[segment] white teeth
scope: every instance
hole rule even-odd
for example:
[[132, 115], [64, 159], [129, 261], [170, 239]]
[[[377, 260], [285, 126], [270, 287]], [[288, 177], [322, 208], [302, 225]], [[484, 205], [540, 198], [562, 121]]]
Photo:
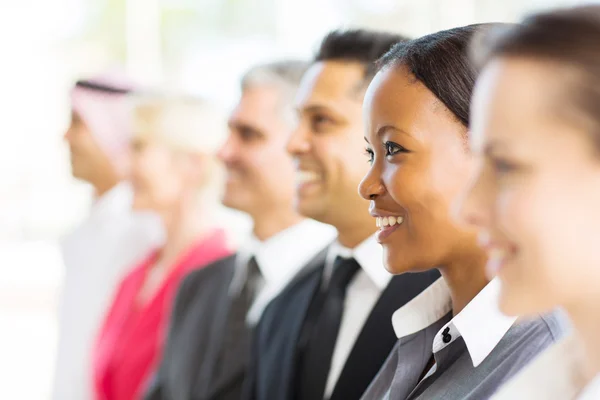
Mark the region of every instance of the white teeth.
[[399, 216], [397, 217], [391, 216], [389, 217], [376, 217], [376, 225], [378, 228], [382, 228], [390, 226], [391, 227], [396, 225], [400, 225], [403, 221], [403, 217]]
[[296, 181], [299, 183], [303, 183], [315, 181], [319, 179], [320, 177], [318, 173], [312, 171], [298, 170], [296, 174]]

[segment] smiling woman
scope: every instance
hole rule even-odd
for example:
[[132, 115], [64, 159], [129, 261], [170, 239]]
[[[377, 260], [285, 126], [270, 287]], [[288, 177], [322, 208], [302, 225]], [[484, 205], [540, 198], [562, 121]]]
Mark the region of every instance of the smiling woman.
[[368, 88], [364, 103], [366, 151], [371, 168], [359, 186], [360, 195], [370, 202], [370, 210], [379, 228], [377, 238], [384, 248], [384, 262], [389, 271], [397, 274], [439, 269], [443, 277], [394, 314], [392, 323], [400, 342], [362, 399], [435, 399], [456, 400], [488, 398], [501, 384], [560, 336], [563, 330], [554, 314], [519, 323], [500, 313], [497, 304], [499, 281], [485, 275], [486, 254], [477, 244], [476, 232], [471, 227], [459, 224], [453, 214], [454, 204], [477, 165], [467, 146], [470, 103], [476, 72], [469, 61], [468, 49], [471, 38], [486, 25], [473, 25], [440, 32], [396, 46], [379, 61], [379, 71]]
[[[483, 269], [485, 255], [477, 246], [474, 231], [458, 225], [451, 215], [451, 205], [474, 166], [466, 145], [470, 93], [474, 83], [475, 71], [456, 50], [468, 43], [468, 39], [477, 27], [469, 27], [457, 32], [439, 36], [434, 51], [427, 52], [416, 46], [395, 49], [379, 62], [383, 67], [370, 86], [365, 99], [367, 155], [372, 167], [361, 183], [360, 192], [364, 198], [371, 201], [371, 212], [381, 222], [378, 237], [385, 250], [386, 265], [391, 272], [398, 273], [428, 269], [438, 266], [447, 266], [452, 270], [455, 263], [458, 269], [470, 268], [469, 286], [461, 289], [463, 305], [486, 284]], [[434, 67], [425, 67], [424, 58]]]
[[191, 99], [159, 97], [143, 99], [134, 111], [134, 137], [132, 143], [132, 181], [134, 188], [133, 207], [139, 210], [150, 210], [156, 213], [165, 227], [166, 239], [163, 246], [151, 252], [123, 277], [107, 312], [94, 348], [93, 371], [96, 398], [108, 400], [140, 398], [144, 389], [144, 384], [161, 356], [165, 329], [177, 287], [188, 272], [200, 268], [229, 254], [230, 250], [225, 232], [215, 224], [214, 215], [218, 202], [220, 181], [216, 152], [224, 137], [226, 127], [224, 118], [208, 102]]
[[585, 398], [578, 396], [583, 387], [596, 375], [596, 383], [589, 386], [586, 399], [600, 399], [600, 348], [597, 343], [600, 332], [600, 292], [597, 287], [600, 277], [599, 227], [600, 179], [599, 145], [600, 119], [600, 57], [597, 45], [600, 40], [600, 6], [591, 6], [543, 13], [529, 17], [520, 25], [485, 35], [475, 53], [483, 62], [474, 97], [472, 148], [482, 162], [462, 208], [463, 218], [480, 229], [486, 239], [483, 243], [494, 259], [494, 267], [502, 281], [501, 308], [509, 314], [529, 315], [563, 306], [572, 320], [577, 334], [546, 353], [498, 395], [498, 399], [530, 398], [557, 399]]

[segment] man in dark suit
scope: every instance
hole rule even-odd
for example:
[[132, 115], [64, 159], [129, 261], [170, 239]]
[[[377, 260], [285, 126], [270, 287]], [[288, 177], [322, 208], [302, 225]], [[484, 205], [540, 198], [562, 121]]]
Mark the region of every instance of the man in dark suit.
[[334, 226], [338, 233], [337, 241], [328, 249], [324, 262], [315, 268], [303, 270], [266, 309], [254, 334], [252, 363], [245, 393], [247, 398], [255, 400], [359, 400], [397, 341], [390, 322], [392, 313], [422, 291], [440, 276], [436, 272], [393, 277], [383, 268], [381, 248], [374, 237], [376, 222], [369, 214], [368, 203], [357, 195], [358, 184], [368, 171], [368, 160], [364, 153], [362, 103], [366, 88], [374, 75], [376, 60], [403, 38], [397, 35], [359, 30], [331, 32], [323, 41], [313, 63], [303, 77], [297, 96], [300, 124], [290, 138], [287, 148], [296, 161], [299, 179], [296, 189], [296, 207], [302, 215]]
[[230, 135], [219, 154], [227, 169], [227, 182], [223, 202], [227, 206], [246, 212], [253, 220], [253, 236], [236, 254], [188, 275], [178, 290], [162, 360], [147, 392], [146, 400], [239, 400], [250, 355], [250, 334], [264, 307], [297, 272], [314, 258], [312, 263], [321, 264], [324, 257], [323, 249], [335, 238], [335, 228], [301, 217], [294, 209], [294, 169], [292, 160], [285, 150], [285, 143], [295, 125], [292, 104], [301, 77], [307, 64], [298, 62], [281, 62], [258, 66], [249, 71], [242, 80], [242, 96], [229, 121]]

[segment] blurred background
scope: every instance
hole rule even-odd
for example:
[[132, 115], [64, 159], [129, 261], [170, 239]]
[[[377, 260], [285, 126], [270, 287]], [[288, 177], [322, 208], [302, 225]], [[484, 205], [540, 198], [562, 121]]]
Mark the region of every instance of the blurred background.
[[[56, 344], [56, 307], [64, 270], [57, 242], [85, 216], [91, 200], [91, 189], [71, 179], [68, 153], [62, 137], [70, 118], [68, 90], [76, 79], [93, 75], [117, 64], [142, 83], [163, 86], [207, 97], [230, 109], [237, 98], [240, 75], [252, 64], [286, 56], [309, 57], [324, 34], [331, 29], [341, 27], [371, 27], [417, 36], [445, 28], [477, 22], [515, 21], [532, 10], [583, 3], [570, 0], [184, 0], [0, 0], [0, 399], [49, 399]], [[248, 224], [241, 220], [234, 225], [241, 236], [248, 228]]]

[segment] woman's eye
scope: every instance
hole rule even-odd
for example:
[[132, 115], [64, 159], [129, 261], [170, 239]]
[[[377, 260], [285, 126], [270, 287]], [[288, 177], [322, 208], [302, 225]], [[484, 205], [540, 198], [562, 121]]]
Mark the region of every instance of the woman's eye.
[[503, 159], [497, 158], [494, 159], [493, 158], [491, 163], [494, 170], [497, 175], [505, 175], [510, 173], [513, 172], [519, 168], [516, 164]]
[[143, 151], [146, 146], [146, 143], [143, 142], [138, 140], [135, 140], [131, 142], [130, 147], [132, 151], [132, 152], [137, 153]]
[[256, 140], [260, 138], [260, 133], [256, 130], [252, 129], [248, 127], [244, 127], [240, 129], [239, 128], [239, 133], [240, 137], [244, 142], [248, 142]]
[[387, 141], [384, 144], [386, 152], [386, 157], [394, 156], [395, 155], [399, 153], [408, 152], [405, 148], [401, 146], [396, 143]]
[[371, 164], [373, 163], [374, 159], [374, 154], [373, 150], [369, 148], [365, 148], [365, 155], [366, 155], [368, 159], [368, 163]]

